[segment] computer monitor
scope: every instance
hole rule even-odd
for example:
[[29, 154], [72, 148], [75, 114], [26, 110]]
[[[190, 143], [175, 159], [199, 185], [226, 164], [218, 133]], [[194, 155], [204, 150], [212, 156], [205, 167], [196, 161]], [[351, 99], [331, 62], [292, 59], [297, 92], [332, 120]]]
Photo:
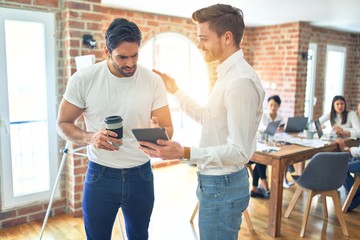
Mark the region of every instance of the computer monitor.
[[292, 132], [300, 132], [304, 130], [307, 125], [308, 121], [308, 118], [306, 117], [289, 117], [286, 125], [285, 132], [291, 133]]

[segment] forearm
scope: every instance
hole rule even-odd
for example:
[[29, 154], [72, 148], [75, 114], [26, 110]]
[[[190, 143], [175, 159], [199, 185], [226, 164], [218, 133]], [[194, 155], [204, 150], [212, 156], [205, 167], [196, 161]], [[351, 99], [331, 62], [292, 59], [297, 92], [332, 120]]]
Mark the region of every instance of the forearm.
[[92, 143], [92, 137], [94, 133], [87, 132], [79, 127], [72, 123], [71, 123], [62, 122], [57, 124], [57, 131], [60, 136], [65, 139], [80, 145], [88, 145]]
[[181, 108], [186, 114], [187, 115], [194, 120], [199, 123], [202, 124], [202, 117], [204, 109], [204, 107], [200, 105], [195, 101], [184, 93], [180, 88], [173, 96], [175, 97]]
[[355, 129], [350, 132], [351, 133], [351, 137], [356, 138], [360, 138], [360, 129]]

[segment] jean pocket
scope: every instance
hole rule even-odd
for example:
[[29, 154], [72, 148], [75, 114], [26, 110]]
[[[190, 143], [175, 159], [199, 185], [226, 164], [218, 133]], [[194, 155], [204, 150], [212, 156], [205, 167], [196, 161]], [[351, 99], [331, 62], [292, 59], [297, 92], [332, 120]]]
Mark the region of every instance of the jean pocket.
[[248, 207], [250, 198], [249, 197], [248, 195], [247, 197], [243, 197], [245, 198], [238, 199], [228, 202], [228, 206], [230, 209], [239, 210], [237, 211], [242, 212]]
[[154, 177], [153, 172], [151, 168], [148, 168], [144, 169], [141, 173], [141, 177], [146, 181], [153, 181], [154, 179]]
[[85, 183], [96, 183], [101, 178], [101, 174], [96, 170], [92, 169], [89, 168], [87, 171], [85, 179]]
[[200, 184], [198, 187], [197, 192], [197, 196], [203, 199], [214, 200], [222, 200], [224, 197], [220, 188], [215, 186], [209, 185], [204, 185]]

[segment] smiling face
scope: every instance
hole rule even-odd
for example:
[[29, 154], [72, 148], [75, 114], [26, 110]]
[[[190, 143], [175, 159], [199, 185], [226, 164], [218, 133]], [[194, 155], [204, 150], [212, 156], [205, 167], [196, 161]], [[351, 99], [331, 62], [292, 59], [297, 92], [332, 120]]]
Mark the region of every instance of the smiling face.
[[123, 42], [117, 46], [110, 54], [110, 52], [106, 47], [105, 49], [105, 53], [108, 57], [108, 66], [110, 70], [111, 73], [118, 77], [129, 77], [133, 76], [137, 68], [138, 55], [139, 49], [139, 45], [135, 42]]
[[220, 63], [226, 59], [227, 58], [223, 56], [224, 54], [224, 49], [222, 38], [218, 36], [215, 32], [210, 30], [209, 28], [209, 24], [210, 23], [207, 22], [203, 23], [199, 23], [197, 26], [197, 31], [199, 39], [198, 45], [197, 47], [203, 51], [205, 60], [207, 62], [219, 61]]
[[340, 114], [344, 112], [345, 108], [345, 106], [346, 106], [344, 101], [339, 99], [340, 100], [336, 100], [334, 103], [334, 109], [336, 113]]

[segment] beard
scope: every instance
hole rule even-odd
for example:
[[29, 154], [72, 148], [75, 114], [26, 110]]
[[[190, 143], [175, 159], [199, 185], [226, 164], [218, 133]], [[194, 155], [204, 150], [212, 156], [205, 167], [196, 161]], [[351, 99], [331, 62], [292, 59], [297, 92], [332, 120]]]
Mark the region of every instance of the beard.
[[201, 50], [203, 51], [203, 55], [204, 59], [207, 63], [211, 63], [217, 61], [218, 61], [220, 56], [218, 51], [211, 50], [204, 48]]
[[125, 77], [132, 77], [134, 74], [137, 68], [137, 65], [135, 64], [131, 67], [125, 66], [121, 67], [118, 65], [112, 60], [111, 61], [112, 65], [118, 74], [120, 74], [120, 76]]

